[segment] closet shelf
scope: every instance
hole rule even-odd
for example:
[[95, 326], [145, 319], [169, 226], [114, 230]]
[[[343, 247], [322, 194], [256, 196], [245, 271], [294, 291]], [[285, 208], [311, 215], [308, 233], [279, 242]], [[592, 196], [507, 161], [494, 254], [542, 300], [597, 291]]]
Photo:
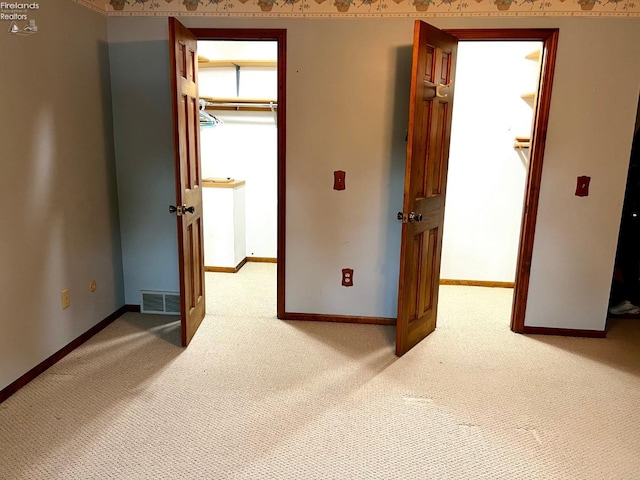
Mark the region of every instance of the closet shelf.
[[235, 188], [245, 184], [245, 180], [235, 180], [233, 179], [229, 180], [219, 181], [219, 179], [207, 178], [202, 178], [202, 186], [212, 188]]
[[237, 98], [220, 98], [202, 97], [200, 98], [206, 102], [205, 107], [206, 110], [227, 110], [264, 111], [273, 111], [277, 110], [278, 106], [277, 100], [273, 99], [259, 99]]
[[533, 60], [539, 60], [541, 55], [541, 51], [542, 50], [538, 49], [534, 51], [525, 56], [526, 59]]
[[531, 93], [526, 93], [521, 95], [521, 97], [530, 107], [534, 108], [535, 106], [536, 101], [537, 97], [537, 93], [535, 92], [529, 92]]
[[276, 68], [277, 64], [276, 60], [210, 60], [204, 57], [198, 56], [198, 68], [201, 69], [211, 68], [232, 67], [240, 68], [241, 67], [261, 67]]
[[515, 139], [513, 148], [518, 149], [523, 149], [530, 148], [530, 137], [526, 136], [516, 136]]

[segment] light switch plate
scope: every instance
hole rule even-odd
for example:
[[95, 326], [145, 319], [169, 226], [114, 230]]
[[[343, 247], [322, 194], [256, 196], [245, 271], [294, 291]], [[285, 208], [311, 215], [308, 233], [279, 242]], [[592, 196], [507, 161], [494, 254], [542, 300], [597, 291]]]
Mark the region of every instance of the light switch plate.
[[581, 197], [585, 197], [589, 195], [589, 187], [591, 178], [588, 176], [579, 176], [577, 179], [577, 183], [575, 195]]

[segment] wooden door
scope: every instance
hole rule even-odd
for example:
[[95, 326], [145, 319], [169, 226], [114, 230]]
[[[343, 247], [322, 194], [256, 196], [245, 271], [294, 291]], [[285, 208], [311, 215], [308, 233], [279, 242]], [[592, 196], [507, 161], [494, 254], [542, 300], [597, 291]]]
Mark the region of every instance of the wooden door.
[[403, 209], [399, 216], [403, 223], [402, 228], [396, 349], [397, 356], [402, 355], [435, 330], [436, 322], [447, 172], [451, 126], [454, 75], [457, 44], [456, 38], [421, 21], [415, 21], [409, 116], [408, 138]]
[[181, 329], [182, 345], [187, 346], [196, 332], [205, 315], [202, 202], [199, 138], [199, 113], [197, 79], [197, 38], [174, 18], [169, 18], [169, 36], [173, 103], [176, 194], [181, 310]]

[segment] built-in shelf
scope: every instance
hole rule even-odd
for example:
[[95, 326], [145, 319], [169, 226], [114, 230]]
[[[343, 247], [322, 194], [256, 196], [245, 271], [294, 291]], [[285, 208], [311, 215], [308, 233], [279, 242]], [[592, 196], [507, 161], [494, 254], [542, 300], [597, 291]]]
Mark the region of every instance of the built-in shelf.
[[516, 136], [515, 139], [514, 144], [514, 148], [517, 149], [522, 149], [529, 148], [530, 146], [530, 137], [526, 136]]
[[202, 179], [202, 186], [210, 188], [235, 188], [245, 184], [245, 180], [223, 179], [204, 178], [206, 179]]
[[[530, 137], [526, 136], [516, 136], [514, 142], [513, 149], [526, 149], [530, 148]], [[533, 109], [535, 106], [537, 96], [537, 92], [528, 92], [521, 95], [521, 98], [529, 104]], [[535, 61], [539, 61], [541, 57], [541, 49], [537, 49], [530, 53], [525, 56], [526, 59]]]
[[262, 111], [274, 111], [278, 109], [277, 99], [261, 99], [239, 98], [225, 98], [199, 97], [206, 102], [206, 110], [218, 111], [223, 110], [233, 110]]
[[531, 92], [521, 95], [521, 97], [530, 107], [534, 108], [536, 100], [537, 94], [536, 92]]
[[271, 112], [275, 113], [277, 109], [277, 99], [251, 98], [240, 98], [240, 88], [241, 72], [242, 68], [253, 67], [267, 67], [275, 70], [277, 66], [277, 60], [252, 60], [248, 59], [242, 60], [211, 60], [206, 57], [198, 55], [198, 70], [204, 70], [225, 67], [231, 67], [235, 69], [236, 83], [236, 97], [228, 98], [209, 98], [205, 96], [199, 97], [207, 102], [205, 109], [219, 111], [223, 110], [240, 111], [238, 110]]
[[542, 50], [538, 49], [534, 51], [525, 56], [526, 59], [533, 60], [539, 60], [541, 55], [541, 51]]
[[198, 56], [198, 69], [229, 67], [241, 68], [244, 67], [263, 67], [276, 68], [277, 64], [276, 60], [210, 60], [204, 57]]
[[226, 98], [218, 97], [211, 97], [203, 96], [202, 99], [208, 102], [219, 103], [232, 103], [255, 104], [257, 103], [262, 104], [266, 104], [267, 106], [271, 103], [277, 103], [277, 99], [254, 98], [250, 98], [224, 97]]

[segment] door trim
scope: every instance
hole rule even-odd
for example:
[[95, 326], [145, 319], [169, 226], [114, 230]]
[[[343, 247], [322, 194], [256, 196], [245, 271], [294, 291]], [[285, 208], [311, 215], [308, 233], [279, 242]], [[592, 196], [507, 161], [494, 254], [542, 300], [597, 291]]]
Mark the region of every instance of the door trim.
[[534, 115], [533, 131], [524, 201], [517, 261], [512, 312], [510, 327], [515, 333], [530, 333], [525, 324], [525, 319], [531, 268], [541, 180], [547, 132], [559, 33], [559, 29], [455, 29], [446, 31], [462, 41], [539, 41], [543, 43], [537, 106]]
[[287, 46], [287, 29], [227, 29], [205, 28], [189, 28], [198, 40], [236, 40], [259, 41], [277, 41], [278, 46], [277, 61], [278, 93], [277, 126], [277, 173], [278, 177], [277, 194], [277, 318], [283, 319], [285, 314], [285, 270], [286, 195], [286, 68]]
[[529, 334], [545, 335], [564, 336], [578, 337], [599, 338], [606, 338], [606, 330], [601, 331], [595, 330], [562, 329], [562, 328], [533, 327], [525, 326], [522, 333]]
[[283, 318], [284, 320], [307, 321], [325, 322], [344, 323], [366, 324], [395, 326], [397, 322], [397, 318], [359, 316], [345, 315], [323, 314], [286, 312]]

